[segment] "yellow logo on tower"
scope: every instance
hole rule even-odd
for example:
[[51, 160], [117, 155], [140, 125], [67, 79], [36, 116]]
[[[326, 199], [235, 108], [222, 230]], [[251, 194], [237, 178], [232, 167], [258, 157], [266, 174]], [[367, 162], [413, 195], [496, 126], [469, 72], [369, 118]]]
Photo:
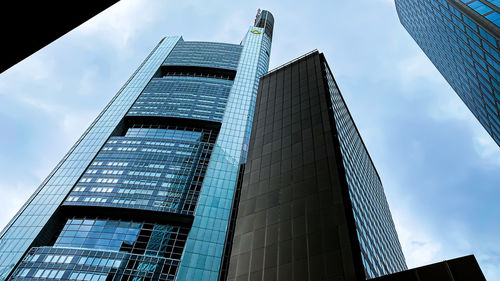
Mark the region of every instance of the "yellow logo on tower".
[[255, 30], [251, 30], [252, 33], [257, 34], [261, 34], [260, 30], [253, 29]]

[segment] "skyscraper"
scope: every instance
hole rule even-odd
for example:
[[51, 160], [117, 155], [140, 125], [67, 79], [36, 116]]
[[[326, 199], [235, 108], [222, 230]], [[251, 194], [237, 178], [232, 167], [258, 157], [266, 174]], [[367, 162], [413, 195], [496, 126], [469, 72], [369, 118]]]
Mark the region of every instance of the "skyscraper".
[[244, 171], [227, 280], [362, 280], [405, 270], [406, 265], [381, 181], [339, 90], [323, 54], [313, 51], [270, 72], [261, 78], [258, 92], [248, 158]]
[[259, 78], [267, 72], [274, 20], [271, 12], [261, 11], [239, 45], [234, 44], [184, 41], [180, 36], [165, 37], [158, 44], [97, 118], [0, 234], [0, 280], [49, 279], [78, 280], [217, 280], [220, 272], [235, 188], [241, 164], [245, 162]]
[[496, 142], [500, 147], [500, 51], [499, 47], [500, 31], [500, 1], [493, 0], [395, 0], [397, 10], [401, 23], [467, 106]]

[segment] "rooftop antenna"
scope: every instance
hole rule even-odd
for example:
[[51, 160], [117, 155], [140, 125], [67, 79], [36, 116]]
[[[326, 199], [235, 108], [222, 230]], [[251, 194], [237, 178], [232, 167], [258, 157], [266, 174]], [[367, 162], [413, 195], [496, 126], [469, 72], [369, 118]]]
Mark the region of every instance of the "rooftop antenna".
[[257, 24], [257, 21], [261, 13], [261, 9], [259, 8], [257, 11], [256, 18], [255, 16], [254, 26], [258, 25]]

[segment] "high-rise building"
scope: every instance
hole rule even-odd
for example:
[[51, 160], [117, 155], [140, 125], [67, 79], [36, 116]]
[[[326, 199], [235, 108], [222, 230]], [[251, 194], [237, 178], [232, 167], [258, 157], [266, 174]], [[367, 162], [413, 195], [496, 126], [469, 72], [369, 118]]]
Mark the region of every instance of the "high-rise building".
[[248, 156], [242, 180], [227, 280], [363, 280], [401, 271], [407, 268], [381, 181], [335, 81], [323, 54], [313, 51], [264, 75], [260, 80]]
[[500, 51], [499, 47], [500, 33], [500, 1], [496, 0], [395, 0], [397, 10], [401, 23], [467, 106], [496, 142], [500, 147]]
[[179, 36], [165, 37], [155, 48], [97, 118], [0, 234], [0, 280], [80, 280], [93, 281], [116, 280], [217, 280], [223, 268], [224, 247], [240, 165], [245, 163], [259, 78], [267, 72], [274, 20], [271, 13], [263, 11], [258, 13], [254, 25], [249, 28], [240, 44], [183, 41]]

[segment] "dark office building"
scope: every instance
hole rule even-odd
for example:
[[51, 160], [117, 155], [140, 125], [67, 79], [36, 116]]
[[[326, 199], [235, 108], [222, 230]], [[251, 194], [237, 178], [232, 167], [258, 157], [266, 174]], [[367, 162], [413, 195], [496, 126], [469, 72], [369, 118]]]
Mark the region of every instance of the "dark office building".
[[267, 11], [258, 12], [255, 24], [249, 28], [240, 44], [184, 41], [179, 35], [163, 38], [97, 118], [0, 234], [0, 280], [76, 280], [89, 281], [218, 280], [226, 257], [224, 248], [240, 166], [245, 163], [259, 79], [268, 69], [273, 23], [273, 16]]
[[499, 47], [500, 31], [500, 1], [494, 0], [395, 0], [397, 10], [401, 23], [467, 106], [496, 142], [500, 147], [500, 51]]
[[264, 75], [260, 81], [247, 163], [244, 172], [228, 276], [228, 280], [362, 280], [405, 270], [406, 265], [381, 181], [343, 99], [323, 54], [314, 51]]
[[462, 257], [453, 259], [416, 268], [372, 279], [370, 281], [486, 281], [486, 280], [474, 256], [472, 255]]

